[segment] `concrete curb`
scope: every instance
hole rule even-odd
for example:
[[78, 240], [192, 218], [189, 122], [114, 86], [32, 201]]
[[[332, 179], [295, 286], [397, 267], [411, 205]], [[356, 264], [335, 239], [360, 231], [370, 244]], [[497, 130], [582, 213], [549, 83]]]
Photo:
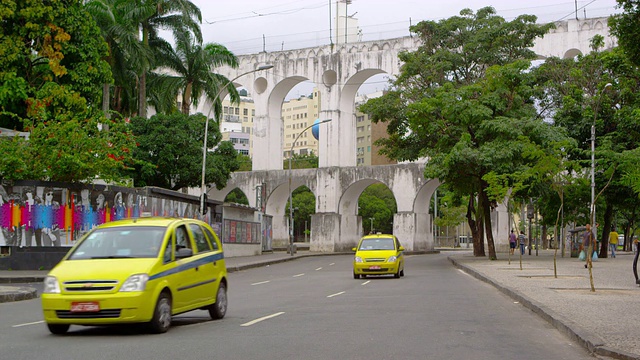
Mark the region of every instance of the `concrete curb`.
[[456, 267], [466, 272], [476, 278], [493, 286], [506, 295], [517, 301], [521, 304], [535, 313], [548, 322], [557, 329], [568, 336], [590, 352], [598, 355], [610, 357], [623, 360], [640, 360], [636, 355], [608, 347], [602, 338], [587, 331], [572, 321], [554, 312], [537, 302], [529, 300], [520, 293], [504, 286], [496, 282], [471, 268], [460, 263], [455, 259], [451, 257], [447, 257], [450, 262]]
[[22, 283], [26, 283], [43, 282], [44, 280], [44, 276], [17, 276], [15, 277], [3, 277], [5, 278], [0, 277], [0, 284], [9, 284], [13, 283], [15, 284]]
[[[3, 293], [5, 294], [0, 294], [0, 303], [10, 302], [33, 299], [38, 297], [37, 290], [32, 288], [18, 287], [11, 287], [11, 292]], [[0, 287], [1, 290], [4, 287]]]

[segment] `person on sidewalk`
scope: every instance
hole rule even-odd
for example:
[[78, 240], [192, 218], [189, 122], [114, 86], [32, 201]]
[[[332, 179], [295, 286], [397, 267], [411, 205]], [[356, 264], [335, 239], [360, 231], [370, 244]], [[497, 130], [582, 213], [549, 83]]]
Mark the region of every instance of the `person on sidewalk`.
[[512, 255], [513, 255], [516, 247], [516, 236], [513, 229], [512, 229], [509, 237], [510, 253]]
[[521, 255], [524, 255], [525, 253], [525, 247], [526, 237], [523, 231], [521, 231], [519, 236], [518, 236], [520, 248]]
[[609, 237], [609, 245], [611, 253], [612, 258], [616, 257], [615, 251], [617, 247], [619, 234], [616, 232], [615, 227], [613, 227]]
[[591, 228], [591, 224], [587, 223], [585, 227], [586, 227], [585, 231], [582, 235], [582, 247], [585, 253], [585, 259], [586, 263], [584, 266], [586, 269], [588, 266], [589, 260], [592, 259], [595, 243], [594, 235]]

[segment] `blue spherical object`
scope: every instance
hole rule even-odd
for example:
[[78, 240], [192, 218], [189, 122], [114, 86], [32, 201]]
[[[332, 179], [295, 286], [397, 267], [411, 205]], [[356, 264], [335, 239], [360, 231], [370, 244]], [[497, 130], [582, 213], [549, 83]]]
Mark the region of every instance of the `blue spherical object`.
[[313, 137], [317, 140], [319, 139], [319, 125], [320, 119], [316, 119], [314, 122], [314, 124], [312, 127], [312, 133]]

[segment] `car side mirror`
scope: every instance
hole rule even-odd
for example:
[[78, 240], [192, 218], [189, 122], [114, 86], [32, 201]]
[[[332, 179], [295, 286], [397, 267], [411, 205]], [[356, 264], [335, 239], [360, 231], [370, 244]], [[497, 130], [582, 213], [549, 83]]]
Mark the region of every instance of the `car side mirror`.
[[398, 250], [400, 251], [404, 251], [405, 250], [403, 246], [400, 246]]
[[351, 250], [354, 252], [358, 251], [357, 250], [356, 246], [355, 248], [354, 246]]
[[186, 248], [179, 248], [176, 254], [176, 258], [179, 259], [190, 257], [194, 254], [193, 253], [192, 249]]

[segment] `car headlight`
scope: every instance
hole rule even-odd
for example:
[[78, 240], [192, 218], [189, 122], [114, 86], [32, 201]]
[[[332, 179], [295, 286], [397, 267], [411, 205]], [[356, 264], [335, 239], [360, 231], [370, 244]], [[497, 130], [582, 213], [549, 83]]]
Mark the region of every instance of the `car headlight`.
[[392, 256], [388, 258], [387, 262], [392, 263], [397, 261], [397, 256]]
[[362, 263], [363, 261], [361, 257], [359, 256], [355, 256], [354, 262], [355, 261], [357, 263]]
[[136, 274], [129, 277], [122, 285], [120, 289], [120, 292], [144, 291], [149, 277], [148, 274]]
[[50, 276], [46, 276], [44, 280], [44, 284], [43, 293], [52, 294], [58, 294], [62, 291], [60, 291], [60, 287], [56, 277]]

